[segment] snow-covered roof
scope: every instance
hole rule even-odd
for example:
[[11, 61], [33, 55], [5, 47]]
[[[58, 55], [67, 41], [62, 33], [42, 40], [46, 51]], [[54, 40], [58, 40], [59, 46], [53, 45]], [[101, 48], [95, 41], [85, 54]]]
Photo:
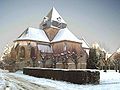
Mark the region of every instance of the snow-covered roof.
[[117, 53], [120, 53], [120, 47], [117, 51]]
[[81, 40], [80, 40], [82, 44], [82, 46], [88, 55], [89, 55], [89, 49], [90, 49], [89, 45], [83, 37], [82, 38]]
[[32, 40], [46, 42], [50, 42], [48, 38], [43, 30], [29, 27], [30, 28], [28, 28], [19, 36], [17, 40]]
[[46, 17], [47, 17], [51, 20], [58, 21], [60, 18], [60, 20], [62, 23], [66, 23], [64, 20], [57, 11], [54, 7], [53, 7]]
[[81, 39], [80, 41], [73, 33], [68, 30], [68, 28], [66, 28], [59, 30], [59, 31], [52, 41], [50, 42], [55, 42], [64, 41], [64, 40], [77, 42], [81, 43]]
[[44, 29], [44, 28], [48, 27], [52, 27], [57, 28], [55, 27], [60, 28], [65, 28], [67, 25], [63, 18], [62, 18], [55, 8], [53, 7], [47, 15], [45, 18], [44, 16], [44, 18], [40, 25], [40, 28]]
[[84, 48], [89, 49], [90, 48], [88, 44], [85, 40], [85, 39], [82, 38], [80, 41], [81, 41], [83, 49]]
[[110, 57], [112, 54], [111, 54], [107, 52], [106, 55], [106, 59]]

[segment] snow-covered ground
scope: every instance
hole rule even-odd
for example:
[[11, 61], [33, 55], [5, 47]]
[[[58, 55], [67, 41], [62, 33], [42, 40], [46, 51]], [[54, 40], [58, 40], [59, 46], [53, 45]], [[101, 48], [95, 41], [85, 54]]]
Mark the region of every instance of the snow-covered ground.
[[[0, 74], [0, 90], [2, 90], [3, 87], [3, 90], [116, 90], [120, 90], [120, 73], [114, 71], [110, 71], [106, 72], [100, 71], [100, 84], [98, 85], [83, 85], [73, 84], [68, 82], [58, 81], [48, 79], [32, 77], [32, 76], [24, 75], [23, 76], [22, 71], [20, 71], [15, 73], [11, 73], [3, 72], [3, 70]], [[7, 86], [7, 88], [5, 89], [4, 88]]]

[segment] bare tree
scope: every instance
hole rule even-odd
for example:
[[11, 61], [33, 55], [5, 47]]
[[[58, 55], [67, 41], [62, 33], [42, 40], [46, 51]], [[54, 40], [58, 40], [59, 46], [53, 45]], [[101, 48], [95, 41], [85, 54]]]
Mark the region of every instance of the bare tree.
[[44, 69], [46, 66], [46, 61], [52, 59], [52, 54], [44, 52], [41, 52], [41, 61]]
[[118, 68], [118, 60], [113, 60], [114, 66], [115, 71], [117, 72]]
[[45, 68], [45, 64], [46, 62], [47, 56], [45, 52], [41, 52], [41, 61], [43, 65], [43, 68]]
[[104, 59], [102, 60], [105, 66], [104, 68], [104, 72], [107, 72], [108, 61]]
[[52, 66], [53, 68], [57, 68], [56, 67], [57, 62], [59, 62], [61, 57], [60, 58], [60, 54], [55, 54], [53, 53], [51, 58], [52, 60], [53, 65]]
[[13, 65], [15, 65], [15, 60], [12, 60], [11, 57], [11, 49], [14, 47], [12, 46], [6, 45], [5, 50], [4, 48], [3, 54], [0, 59], [1, 59], [1, 63], [3, 68], [6, 66]]
[[119, 68], [119, 74], [120, 72], [120, 53], [116, 53], [114, 57], [114, 62], [116, 71], [116, 73]]
[[71, 60], [74, 62], [76, 70], [78, 67], [78, 61], [82, 56], [80, 54], [80, 56], [75, 52], [73, 51], [71, 55]]
[[62, 55], [61, 56], [63, 67], [63, 69], [68, 69], [68, 61], [69, 57], [67, 53], [68, 52], [64, 52], [60, 54]]

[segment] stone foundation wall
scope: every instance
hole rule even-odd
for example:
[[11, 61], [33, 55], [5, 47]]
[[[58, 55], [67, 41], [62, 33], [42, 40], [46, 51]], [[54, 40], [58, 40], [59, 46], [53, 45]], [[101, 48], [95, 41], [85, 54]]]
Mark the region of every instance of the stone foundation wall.
[[100, 78], [100, 72], [96, 70], [89, 70], [85, 69], [87, 70], [77, 69], [61, 69], [45, 68], [39, 68], [35, 67], [37, 68], [30, 67], [26, 67], [28, 68], [24, 68], [23, 71], [24, 74], [37, 77], [42, 78], [46, 78], [56, 80], [60, 80], [69, 82], [77, 84], [99, 84]]

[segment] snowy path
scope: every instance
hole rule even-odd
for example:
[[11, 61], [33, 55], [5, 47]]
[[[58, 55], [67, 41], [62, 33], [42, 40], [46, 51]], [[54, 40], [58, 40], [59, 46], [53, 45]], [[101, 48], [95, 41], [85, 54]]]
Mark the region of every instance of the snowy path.
[[3, 90], [57, 90], [49, 86], [46, 86], [34, 83], [35, 82], [30, 82], [30, 81], [23, 79], [25, 78], [18, 77], [9, 73], [0, 73], [2, 74], [2, 78], [5, 82], [5, 86]]
[[36, 84], [23, 79], [19, 77], [16, 77], [12, 75], [7, 74], [3, 74], [5, 75], [4, 78], [8, 83], [8, 84], [7, 88], [11, 88], [13, 90], [12, 88], [14, 88], [16, 90], [49, 90], [47, 89], [52, 90], [54, 89], [50, 87], [45, 87], [41, 85]]

